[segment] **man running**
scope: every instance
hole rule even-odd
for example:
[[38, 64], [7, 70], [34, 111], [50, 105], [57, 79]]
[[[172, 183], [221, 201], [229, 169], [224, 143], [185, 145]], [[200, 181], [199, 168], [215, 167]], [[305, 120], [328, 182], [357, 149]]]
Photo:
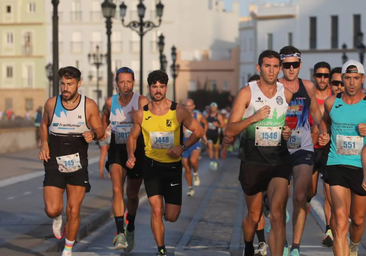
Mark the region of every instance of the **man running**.
[[[366, 95], [362, 92], [362, 88], [365, 78], [363, 65], [356, 60], [349, 60], [342, 67], [342, 75], [345, 88], [345, 92], [329, 97], [325, 102], [325, 111], [323, 117], [323, 121], [331, 132], [331, 144], [326, 167], [327, 181], [330, 186], [330, 192], [332, 200], [332, 211], [334, 239], [333, 244], [333, 252], [335, 256], [357, 256], [358, 246], [361, 240], [365, 227], [366, 205], [366, 194], [364, 182], [365, 178], [361, 162], [361, 151], [365, 144], [366, 128], [366, 116], [360, 114], [366, 112]], [[325, 133], [319, 136], [319, 145], [325, 145], [329, 140], [329, 135]], [[347, 234], [349, 229], [350, 244], [348, 244]], [[350, 216], [351, 222], [350, 228], [348, 220]]]
[[218, 107], [217, 103], [213, 102], [210, 105], [210, 110], [206, 117], [208, 125], [208, 128], [206, 134], [207, 137], [208, 151], [210, 159], [210, 169], [213, 170], [217, 170], [218, 168], [219, 150], [220, 145], [219, 134], [219, 129], [225, 126], [224, 121], [224, 120], [222, 116], [218, 111]]
[[[45, 211], [48, 217], [53, 218], [53, 223], [52, 227], [54, 235], [58, 239], [63, 239], [66, 230], [65, 246], [61, 256], [71, 256], [74, 243], [80, 224], [80, 211], [82, 202], [86, 192], [90, 192], [90, 187], [88, 175], [88, 144], [94, 140], [100, 139], [104, 136], [104, 132], [96, 103], [93, 100], [79, 94], [78, 91], [81, 85], [81, 73], [77, 68], [69, 66], [59, 69], [58, 73], [60, 80], [61, 95], [49, 98], [46, 102], [44, 108], [44, 115], [40, 126], [41, 132], [41, 147], [39, 155], [39, 160], [44, 160], [45, 173], [44, 182], [44, 193]], [[65, 227], [63, 230], [62, 208], [63, 210], [63, 194], [66, 188], [67, 194], [67, 205], [66, 210], [67, 218]]]
[[[185, 177], [187, 181], [188, 186], [188, 190], [187, 195], [189, 196], [193, 196], [195, 191], [192, 186], [192, 179], [191, 166], [193, 169], [193, 186], [200, 186], [200, 179], [198, 173], [199, 158], [201, 150], [201, 145], [199, 141], [193, 145], [185, 151], [184, 151], [182, 155], [183, 165], [185, 169]], [[203, 115], [197, 111], [195, 111], [195, 105], [193, 99], [186, 99], [185, 106], [194, 118], [200, 123], [204, 125], [204, 131], [207, 132], [207, 122]], [[183, 128], [184, 130], [183, 134], [184, 134], [183, 142], [185, 142], [190, 136], [192, 132], [188, 128]], [[205, 134], [204, 136], [204, 140], [207, 141]]]
[[239, 91], [234, 103], [226, 130], [226, 142], [241, 133], [241, 141], [239, 151], [239, 157], [241, 161], [239, 180], [243, 189], [248, 210], [248, 214], [243, 221], [243, 228], [245, 247], [244, 256], [254, 256], [253, 240], [262, 212], [263, 191], [267, 191], [270, 207], [270, 219], [272, 227], [269, 236], [269, 246], [271, 255], [282, 255], [285, 239], [285, 211], [287, 199], [287, 187], [291, 170], [290, 166], [285, 162], [289, 154], [285, 140], [291, 136], [291, 129], [285, 125], [285, 117], [292, 94], [287, 90], [277, 80], [278, 75], [281, 70], [279, 53], [271, 50], [266, 50], [260, 54], [256, 68], [260, 76], [260, 80], [251, 82]]
[[[151, 227], [158, 249], [158, 255], [163, 256], [167, 255], [164, 239], [164, 225], [162, 220], [163, 214], [165, 219], [171, 222], [175, 222], [178, 218], [181, 210], [182, 196], [182, 168], [181, 157], [182, 153], [197, 142], [204, 135], [204, 130], [198, 122], [187, 109], [167, 99], [166, 97], [168, 78], [167, 74], [159, 69], [150, 73], [147, 80], [151, 101], [135, 114], [133, 126], [127, 142], [128, 160], [126, 164], [127, 168], [132, 168], [137, 164], [137, 160], [135, 156], [136, 143], [137, 139], [142, 132], [145, 144], [144, 179], [144, 184], [151, 208]], [[182, 125], [193, 132], [190, 136], [183, 144], [182, 131]]]
[[[106, 167], [110, 173], [113, 189], [113, 199], [112, 204], [117, 232], [113, 242], [115, 249], [124, 249], [124, 251], [129, 252], [134, 248], [134, 232], [135, 228], [134, 223], [139, 201], [139, 192], [142, 181], [144, 152], [144, 143], [141, 135], [137, 141], [136, 152], [137, 164], [131, 169], [126, 167], [127, 155], [126, 142], [131, 129], [136, 111], [146, 105], [149, 101], [146, 97], [133, 92], [135, 79], [133, 70], [127, 67], [121, 67], [116, 74], [116, 84], [118, 93], [107, 99], [105, 105], [105, 110], [103, 116], [103, 124], [106, 129], [110, 122], [111, 130], [111, 140]], [[126, 177], [127, 177], [127, 207], [128, 213], [124, 214], [126, 209], [123, 196]], [[126, 228], [124, 224], [128, 224]]]
[[[289, 151], [291, 154], [290, 160], [293, 170], [293, 214], [292, 218], [293, 224], [293, 238], [291, 250], [291, 256], [298, 256], [300, 252], [300, 244], [306, 219], [306, 204], [308, 191], [311, 181], [313, 171], [314, 157], [314, 152], [309, 121], [309, 112], [314, 120], [314, 125], [318, 126], [321, 120], [321, 114], [316, 99], [316, 93], [314, 84], [308, 80], [301, 79], [298, 77], [301, 67], [301, 52], [296, 48], [292, 46], [285, 46], [280, 51], [282, 67], [283, 77], [278, 80], [293, 94], [286, 117], [286, 122], [292, 130], [292, 134], [290, 139], [287, 144]], [[287, 241], [284, 251], [284, 256], [288, 254]]]

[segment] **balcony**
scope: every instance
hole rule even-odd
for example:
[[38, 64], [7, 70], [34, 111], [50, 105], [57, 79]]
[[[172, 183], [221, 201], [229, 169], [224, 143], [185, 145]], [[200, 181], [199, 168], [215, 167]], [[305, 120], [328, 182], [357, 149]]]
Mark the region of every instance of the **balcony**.
[[33, 54], [33, 46], [30, 44], [26, 44], [22, 46], [22, 55], [26, 55], [28, 56]]
[[81, 22], [82, 20], [82, 12], [80, 11], [71, 11], [70, 14], [70, 21], [73, 22]]
[[82, 42], [71, 42], [71, 53], [81, 53], [82, 51]]

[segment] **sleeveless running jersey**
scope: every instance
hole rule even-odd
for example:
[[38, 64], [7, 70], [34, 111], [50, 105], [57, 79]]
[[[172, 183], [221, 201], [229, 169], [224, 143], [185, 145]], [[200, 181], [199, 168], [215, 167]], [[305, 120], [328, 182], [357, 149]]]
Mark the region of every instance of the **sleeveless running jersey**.
[[133, 93], [133, 96], [130, 102], [125, 106], [121, 106], [119, 102], [119, 94], [112, 95], [112, 99], [110, 115], [111, 130], [113, 134], [114, 142], [116, 144], [126, 144], [128, 135], [129, 135], [131, 128], [133, 124], [133, 120], [129, 112], [132, 111], [132, 106], [137, 111], [139, 107], [138, 103], [139, 99], [139, 93]]
[[266, 118], [247, 127], [241, 134], [240, 144], [238, 157], [243, 161], [249, 164], [260, 165], [273, 166], [277, 165], [284, 160], [285, 157], [289, 155], [286, 142], [282, 137], [282, 130], [285, 123], [285, 118], [288, 107], [284, 91], [284, 87], [281, 83], [277, 82], [277, 93], [271, 98], [267, 98], [260, 89], [257, 84], [257, 81], [251, 81], [249, 85], [251, 92], [251, 99], [249, 105], [246, 109], [242, 118], [243, 120], [253, 115], [261, 108], [266, 105], [270, 106], [271, 110], [269, 117]]
[[342, 93], [338, 93], [330, 113], [331, 123], [331, 142], [330, 151], [328, 157], [327, 165], [348, 165], [362, 168], [361, 159], [361, 150], [366, 141], [364, 137], [360, 136], [357, 126], [361, 123], [366, 123], [366, 115], [359, 113], [364, 113], [366, 110], [366, 97], [358, 103], [350, 105], [345, 103], [342, 98]]
[[181, 161], [181, 157], [177, 158], [173, 158], [166, 154], [170, 148], [182, 144], [182, 127], [177, 119], [176, 114], [177, 103], [172, 102], [171, 106], [168, 112], [164, 115], [160, 116], [152, 114], [149, 110], [147, 105], [144, 106], [143, 117], [141, 127], [144, 140], [145, 144], [145, 155], [150, 158], [156, 161], [163, 163], [169, 163]]
[[88, 156], [87, 152], [88, 148], [88, 144], [82, 135], [85, 131], [89, 131], [86, 121], [86, 97], [80, 95], [80, 100], [78, 105], [74, 109], [70, 110], [65, 109], [62, 103], [61, 95], [57, 95], [56, 103], [49, 130], [49, 134], [48, 141], [51, 159], [44, 163], [45, 167], [53, 168], [58, 167], [58, 170], [62, 172], [73, 172], [83, 168], [86, 168], [88, 164]]
[[313, 146], [309, 121], [309, 112], [311, 100], [302, 81], [299, 77], [299, 90], [295, 93], [294, 93], [290, 103], [289, 108], [287, 112], [286, 119], [287, 125], [292, 129], [292, 133], [291, 138], [287, 141], [287, 145], [290, 153], [292, 154], [299, 150], [314, 151]]
[[206, 120], [207, 120], [208, 126], [208, 128], [206, 134], [215, 135], [217, 135], [219, 132], [219, 128], [213, 124], [213, 122], [217, 122], [219, 123], [217, 116], [218, 116], [218, 113], [213, 117], [209, 114]]

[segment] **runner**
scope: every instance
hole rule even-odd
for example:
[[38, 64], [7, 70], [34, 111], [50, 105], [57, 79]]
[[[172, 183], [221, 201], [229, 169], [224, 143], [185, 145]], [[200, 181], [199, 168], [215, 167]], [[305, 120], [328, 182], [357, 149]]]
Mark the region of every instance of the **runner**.
[[[293, 237], [291, 251], [291, 256], [298, 256], [300, 253], [300, 244], [306, 219], [306, 205], [308, 190], [310, 186], [312, 176], [314, 160], [314, 150], [311, 135], [309, 120], [309, 112], [314, 119], [314, 123], [317, 127], [321, 120], [321, 114], [316, 99], [316, 92], [314, 84], [310, 81], [301, 79], [298, 77], [301, 67], [301, 52], [296, 48], [292, 46], [286, 46], [281, 49], [280, 53], [282, 66], [283, 77], [278, 80], [293, 94], [286, 118], [286, 122], [292, 130], [292, 134], [290, 139], [287, 144], [289, 150], [291, 154], [290, 159], [293, 171], [293, 213], [292, 217], [293, 227]], [[284, 256], [288, 255], [288, 246], [285, 242]]]
[[[204, 135], [204, 130], [197, 120], [193, 118], [190, 112], [185, 108], [167, 99], [166, 96], [168, 80], [167, 74], [159, 69], [150, 73], [148, 77], [148, 90], [152, 101], [136, 113], [133, 126], [127, 142], [128, 160], [125, 166], [132, 168], [138, 163], [134, 154], [136, 147], [136, 143], [137, 139], [142, 132], [144, 138], [145, 146], [144, 177], [144, 184], [151, 208], [151, 227], [158, 249], [158, 255], [167, 255], [164, 239], [164, 225], [162, 220], [163, 214], [165, 219], [171, 222], [175, 222], [178, 218], [181, 210], [182, 196], [182, 165], [181, 158], [182, 152], [186, 150], [197, 142]], [[190, 136], [183, 144], [182, 125], [193, 132]]]
[[[326, 173], [326, 179], [330, 186], [330, 192], [332, 200], [332, 206], [333, 230], [335, 234], [333, 244], [333, 252], [335, 256], [344, 255], [356, 256], [358, 249], [365, 227], [366, 203], [366, 194], [364, 182], [365, 178], [361, 162], [361, 153], [362, 149], [365, 144], [366, 128], [366, 116], [358, 113], [364, 113], [366, 109], [366, 95], [362, 92], [362, 88], [365, 78], [363, 65], [356, 60], [349, 60], [342, 67], [342, 76], [345, 88], [345, 92], [329, 97], [325, 102], [325, 109], [323, 121], [331, 132], [331, 144], [327, 162]], [[325, 145], [329, 140], [329, 135], [325, 133], [319, 136], [319, 145]], [[347, 234], [349, 229], [350, 244], [348, 244]], [[348, 219], [350, 216], [351, 222], [350, 228]]]
[[269, 235], [269, 246], [271, 255], [282, 255], [284, 247], [286, 233], [285, 226], [285, 212], [287, 197], [287, 187], [291, 170], [290, 166], [286, 163], [286, 159], [289, 155], [285, 139], [289, 139], [292, 130], [285, 125], [285, 117], [292, 94], [287, 90], [277, 80], [278, 75], [281, 70], [279, 53], [267, 49], [259, 55], [257, 69], [260, 74], [260, 80], [251, 82], [239, 91], [234, 103], [226, 130], [225, 144], [231, 142], [235, 136], [241, 133], [241, 140], [239, 154], [241, 161], [239, 178], [244, 194], [248, 210], [248, 214], [243, 221], [243, 228], [245, 247], [244, 256], [254, 256], [253, 240], [262, 212], [263, 191], [267, 191], [270, 206], [272, 228]]
[[219, 134], [219, 129], [223, 127], [224, 127], [224, 120], [222, 116], [218, 111], [218, 107], [217, 103], [213, 102], [210, 105], [210, 110], [206, 118], [207, 119], [208, 127], [206, 134], [207, 138], [208, 146], [208, 151], [210, 159], [210, 169], [215, 171], [218, 169], [219, 149], [220, 145]]
[[[199, 141], [182, 153], [183, 164], [185, 171], [185, 177], [187, 181], [189, 191], [188, 189], [187, 196], [193, 196], [195, 192], [192, 186], [192, 179], [191, 166], [193, 169], [193, 186], [200, 186], [200, 179], [198, 173], [199, 160], [201, 149], [201, 145], [200, 141]], [[203, 115], [198, 112], [194, 110], [195, 106], [193, 99], [186, 99], [185, 106], [194, 118], [200, 123], [204, 124], [204, 131], [207, 132], [207, 122]], [[184, 131], [184, 135], [183, 142], [187, 140], [191, 134], [191, 131], [183, 127]], [[206, 142], [207, 140], [205, 134], [203, 137]]]
[[[58, 73], [60, 80], [61, 95], [49, 98], [46, 102], [44, 108], [44, 115], [40, 126], [41, 132], [41, 147], [39, 155], [39, 160], [44, 160], [45, 173], [44, 182], [44, 193], [45, 211], [48, 217], [53, 218], [53, 223], [52, 227], [54, 235], [57, 239], [63, 239], [66, 230], [65, 246], [61, 256], [71, 256], [73, 247], [80, 224], [80, 211], [82, 202], [86, 193], [90, 191], [90, 187], [88, 175], [88, 144], [94, 140], [100, 139], [104, 136], [104, 132], [96, 103], [92, 100], [79, 94], [78, 90], [81, 85], [81, 73], [77, 68], [69, 66], [59, 69]], [[62, 210], [63, 208], [63, 194], [66, 188], [67, 194], [67, 205], [66, 210], [67, 218], [65, 227], [63, 228]]]
[[[106, 168], [110, 173], [113, 189], [113, 199], [112, 204], [117, 232], [113, 240], [115, 249], [124, 249], [124, 251], [129, 252], [134, 248], [134, 233], [135, 228], [134, 223], [139, 201], [139, 192], [142, 181], [144, 152], [144, 144], [142, 136], [139, 137], [137, 142], [136, 153], [137, 162], [133, 169], [126, 168], [127, 154], [126, 146], [127, 138], [133, 123], [133, 119], [136, 111], [146, 105], [149, 101], [146, 97], [133, 92], [135, 79], [133, 70], [127, 67], [123, 67], [117, 70], [116, 79], [116, 84], [118, 93], [107, 99], [105, 105], [105, 110], [103, 116], [103, 124], [106, 129], [109, 122], [111, 126], [111, 143], [108, 152], [108, 160], [106, 164]], [[127, 176], [127, 190], [126, 188], [127, 201], [126, 208], [124, 201], [124, 185]], [[129, 212], [125, 214], [125, 209]]]

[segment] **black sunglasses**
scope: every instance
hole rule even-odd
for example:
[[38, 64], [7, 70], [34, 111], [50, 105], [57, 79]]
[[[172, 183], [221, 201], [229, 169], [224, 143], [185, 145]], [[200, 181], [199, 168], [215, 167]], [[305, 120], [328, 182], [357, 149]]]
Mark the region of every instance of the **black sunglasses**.
[[324, 77], [326, 79], [330, 77], [330, 74], [328, 73], [316, 73], [313, 75], [317, 78], [321, 78]]
[[333, 86], [337, 86], [337, 88], [340, 84], [343, 88], [344, 85], [342, 81], [333, 80], [332, 82], [331, 80], [331, 85]]
[[283, 68], [286, 69], [290, 69], [291, 67], [291, 66], [295, 69], [300, 67], [300, 62], [283, 62], [282, 65]]

